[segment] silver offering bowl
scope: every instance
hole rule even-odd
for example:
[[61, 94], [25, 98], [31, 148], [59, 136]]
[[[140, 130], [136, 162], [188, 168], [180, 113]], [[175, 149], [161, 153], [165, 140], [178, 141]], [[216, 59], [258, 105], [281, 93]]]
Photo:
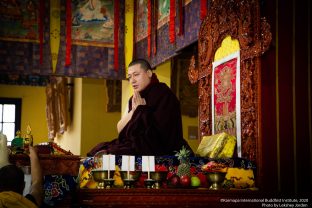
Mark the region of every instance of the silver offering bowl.
[[154, 187], [155, 189], [159, 189], [161, 186], [162, 182], [166, 180], [168, 172], [169, 171], [156, 171], [158, 172], [153, 172], [149, 173], [151, 174], [151, 180], [152, 178], [155, 182]]
[[211, 190], [221, 190], [222, 188], [222, 183], [223, 183], [225, 178], [226, 172], [208, 172], [207, 175], [207, 179], [209, 182], [209, 184], [211, 184], [209, 188]]
[[141, 174], [141, 171], [129, 171], [129, 173], [128, 175], [128, 171], [120, 171], [121, 177], [124, 183], [124, 188], [127, 189], [132, 188], [134, 185], [135, 181], [137, 181]]
[[[94, 181], [98, 182], [98, 184], [97, 188], [100, 189], [109, 188], [112, 187], [111, 181], [112, 179], [114, 183], [114, 179], [110, 178], [109, 180], [108, 176], [108, 172], [107, 170], [95, 169], [91, 171], [92, 175]], [[110, 171], [110, 177], [113, 177], [114, 173], [114, 171]], [[108, 186], [109, 184], [109, 187]]]

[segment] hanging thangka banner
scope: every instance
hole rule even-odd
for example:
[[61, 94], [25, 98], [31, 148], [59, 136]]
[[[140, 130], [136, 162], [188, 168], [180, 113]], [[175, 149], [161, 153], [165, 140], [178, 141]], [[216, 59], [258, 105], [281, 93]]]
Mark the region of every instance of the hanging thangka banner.
[[114, 2], [111, 0], [90, 0], [88, 1], [72, 1], [72, 40], [73, 44], [81, 45], [94, 46], [114, 47]]
[[39, 42], [38, 23], [39, 12], [38, 8], [39, 4], [39, 0], [34, 0], [32, 1], [1, 1], [0, 6], [0, 23], [1, 27], [0, 32], [0, 40], [18, 41], [27, 42]]
[[[136, 3], [136, 14], [137, 12], [136, 21], [136, 42], [137, 42], [147, 37], [148, 19], [148, 9], [147, 4], [148, 4], [147, 0], [137, 0]], [[170, 0], [158, 0], [158, 18], [157, 29], [158, 29], [169, 21], [169, 12]]]
[[136, 15], [137, 13], [136, 20], [136, 27], [135, 29], [136, 33], [136, 37], [135, 39], [137, 42], [147, 37], [148, 18], [148, 13], [147, 0], [137, 0], [136, 3]]
[[[61, 39], [55, 75], [61, 75], [78, 77], [101, 78], [114, 80], [117, 79], [124, 79], [125, 75], [124, 67], [124, 30], [125, 32], [124, 22], [125, 4], [124, 0], [115, 1], [113, 0], [71, 0], [71, 39], [72, 41], [70, 57], [70, 64], [66, 65], [67, 50], [66, 46], [67, 32], [67, 24], [65, 24], [67, 19], [67, 0], [60, 0], [61, 4], [61, 28], [60, 32]], [[118, 66], [114, 65], [118, 59]], [[113, 31], [118, 31], [117, 36]], [[114, 7], [118, 4], [118, 10]], [[115, 58], [116, 51], [119, 52]], [[119, 28], [114, 28], [116, 24]], [[114, 48], [117, 41], [116, 45], [118, 49]], [[118, 20], [118, 24], [114, 23]]]
[[[170, 4], [170, 0], [158, 0], [158, 20], [157, 29], [159, 29], [161, 27], [165, 24], [169, 22]], [[192, 1], [190, 0], [185, 0], [184, 3], [184, 5], [186, 5], [190, 3]], [[175, 15], [176, 17], [176, 14]]]
[[[148, 4], [147, 0], [137, 0], [136, 3], [136, 14], [137, 12], [136, 19], [136, 42], [137, 42], [147, 37], [148, 19], [148, 9], [147, 4]], [[164, 25], [169, 22], [170, 2], [170, 0], [154, 0], [159, 2], [155, 5], [158, 5], [157, 29], [161, 28]], [[183, 5], [185, 5], [189, 4], [192, 0], [185, 0]]]
[[213, 63], [212, 83], [212, 128], [212, 134], [215, 134], [223, 132], [227, 132], [228, 134], [236, 136], [237, 140], [237, 152], [239, 157], [241, 157], [241, 123], [240, 100], [240, 60], [239, 51]]
[[50, 35], [49, 26], [50, 25], [49, 16], [44, 11], [49, 10], [49, 1], [41, 0], [17, 0], [13, 1], [0, 1], [0, 47], [2, 51], [0, 59], [0, 74], [25, 75], [37, 74], [44, 75], [51, 73], [51, 58], [49, 42], [49, 33]]
[[169, 20], [170, 1], [171, 0], [159, 0], [158, 5], [158, 20], [157, 29], [158, 29], [168, 22]]

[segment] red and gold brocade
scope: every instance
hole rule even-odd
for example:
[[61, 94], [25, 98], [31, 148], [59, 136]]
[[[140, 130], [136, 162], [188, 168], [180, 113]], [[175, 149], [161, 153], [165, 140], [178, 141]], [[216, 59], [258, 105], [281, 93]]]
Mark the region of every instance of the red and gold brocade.
[[231, 135], [236, 135], [236, 98], [237, 94], [236, 89], [237, 58], [234, 58], [226, 62], [215, 67], [214, 72], [214, 104], [213, 112], [214, 110], [214, 132], [215, 134], [223, 132], [227, 132]]

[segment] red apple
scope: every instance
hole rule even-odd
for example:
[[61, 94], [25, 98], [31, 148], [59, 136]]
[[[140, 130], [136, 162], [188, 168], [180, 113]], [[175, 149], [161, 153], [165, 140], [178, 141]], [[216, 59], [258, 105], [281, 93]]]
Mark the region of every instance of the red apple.
[[188, 175], [184, 175], [180, 177], [180, 183], [182, 187], [189, 187], [191, 183], [191, 179]]
[[203, 172], [200, 172], [196, 175], [199, 177], [201, 186], [203, 187], [207, 187], [208, 186], [207, 177]]
[[172, 175], [169, 180], [169, 185], [173, 187], [178, 187], [180, 184], [180, 177], [177, 175]]

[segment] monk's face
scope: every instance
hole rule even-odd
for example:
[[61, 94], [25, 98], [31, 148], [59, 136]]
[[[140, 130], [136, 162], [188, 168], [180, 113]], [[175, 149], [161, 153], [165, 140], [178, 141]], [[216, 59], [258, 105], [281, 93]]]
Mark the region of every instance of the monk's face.
[[133, 88], [133, 90], [139, 92], [145, 89], [149, 84], [151, 82], [152, 72], [151, 70], [146, 70], [142, 68], [140, 64], [136, 64], [131, 66], [128, 68], [128, 75], [129, 81]]

